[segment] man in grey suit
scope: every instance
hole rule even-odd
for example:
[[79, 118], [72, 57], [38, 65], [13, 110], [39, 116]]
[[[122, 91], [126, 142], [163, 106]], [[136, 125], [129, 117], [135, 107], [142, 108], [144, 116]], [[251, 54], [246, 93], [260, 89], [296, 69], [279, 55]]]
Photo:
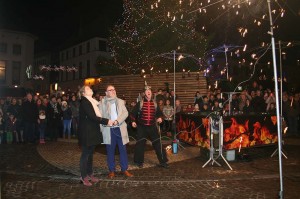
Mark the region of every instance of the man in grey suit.
[[125, 106], [125, 102], [121, 99], [117, 98], [115, 87], [112, 85], [108, 85], [106, 88], [106, 96], [102, 99], [100, 107], [100, 111], [103, 117], [108, 118], [113, 121], [113, 126], [101, 125], [101, 128], [103, 136], [103, 143], [106, 144], [107, 154], [107, 161], [109, 172], [108, 178], [113, 179], [115, 176], [115, 149], [117, 145], [119, 150], [120, 156], [120, 164], [122, 173], [127, 177], [132, 177], [133, 175], [128, 172], [128, 160], [126, 148], [126, 144], [130, 141], [129, 140], [127, 129], [127, 125], [125, 121], [128, 116], [128, 112]]

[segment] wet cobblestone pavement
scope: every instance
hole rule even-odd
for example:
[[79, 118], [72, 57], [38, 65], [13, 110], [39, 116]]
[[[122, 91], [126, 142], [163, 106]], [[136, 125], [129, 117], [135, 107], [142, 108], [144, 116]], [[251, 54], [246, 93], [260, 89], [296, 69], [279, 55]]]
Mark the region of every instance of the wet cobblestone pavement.
[[[217, 159], [222, 166], [208, 164], [205, 168], [201, 168], [209, 158], [206, 151], [201, 151], [195, 147], [187, 147], [175, 155], [171, 154], [170, 169], [156, 168], [155, 153], [151, 150], [147, 151], [145, 156], [147, 160], [146, 168], [139, 169], [131, 165], [132, 153], [129, 154], [130, 168], [135, 177], [126, 178], [119, 174], [114, 180], [107, 179], [106, 157], [104, 153], [95, 152], [94, 159], [96, 174], [102, 180], [91, 187], [86, 187], [79, 183], [78, 166], [80, 151], [76, 143], [50, 142], [43, 146], [33, 144], [19, 145], [0, 145], [1, 199], [20, 198], [34, 199], [39, 198], [105, 198], [128, 198], [132, 199], [145, 198], [188, 198], [221, 199], [225, 198], [232, 199], [249, 198], [253, 199], [268, 198], [273, 199], [278, 198], [280, 188], [278, 155], [270, 157], [278, 145], [255, 148], [241, 151], [248, 154], [250, 158], [242, 160], [238, 159], [229, 163], [234, 170], [230, 171], [222, 159]], [[289, 159], [283, 159], [284, 198], [300, 199], [300, 138], [289, 138], [283, 147]]]

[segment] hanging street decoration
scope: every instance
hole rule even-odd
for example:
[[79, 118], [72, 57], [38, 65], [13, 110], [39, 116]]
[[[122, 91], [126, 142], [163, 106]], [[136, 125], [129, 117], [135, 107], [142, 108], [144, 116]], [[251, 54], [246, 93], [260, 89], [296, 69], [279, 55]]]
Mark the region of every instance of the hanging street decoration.
[[76, 72], [79, 70], [76, 67], [72, 66], [73, 67], [67, 66], [59, 66], [53, 65], [55, 66], [47, 65], [49, 66], [45, 65], [42, 65], [39, 67], [41, 71], [55, 71], [60, 72], [58, 71], [71, 72]]

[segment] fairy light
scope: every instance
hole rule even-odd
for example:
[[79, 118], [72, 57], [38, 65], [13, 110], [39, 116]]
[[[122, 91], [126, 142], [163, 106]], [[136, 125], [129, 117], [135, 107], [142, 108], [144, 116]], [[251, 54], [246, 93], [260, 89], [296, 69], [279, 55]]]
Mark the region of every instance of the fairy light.
[[179, 61], [185, 57], [181, 54], [178, 56], [178, 61]]
[[260, 26], [261, 24], [261, 22], [259, 21], [257, 21], [257, 25]]
[[285, 11], [286, 10], [282, 9], [281, 10], [280, 9], [281, 15], [279, 16], [284, 17]]

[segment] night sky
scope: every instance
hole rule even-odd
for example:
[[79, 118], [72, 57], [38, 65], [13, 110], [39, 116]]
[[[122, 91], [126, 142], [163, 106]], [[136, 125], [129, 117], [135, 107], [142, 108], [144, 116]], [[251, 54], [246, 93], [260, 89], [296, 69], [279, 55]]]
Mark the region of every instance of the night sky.
[[39, 38], [38, 43], [36, 47], [38, 51], [53, 49], [59, 49], [61, 44], [77, 36], [79, 31], [83, 32], [83, 34], [97, 34], [105, 37], [108, 33], [108, 31], [121, 17], [123, 9], [122, 4], [122, 0], [109, 0], [105, 1], [101, 0], [21, 0], [0, 0], [0, 28], [29, 32], [35, 35]]
[[[87, 39], [86, 37], [99, 35], [107, 38], [110, 28], [121, 19], [123, 9], [122, 0], [0, 0], [0, 28], [12, 29], [13, 30], [29, 32], [37, 36], [39, 39], [36, 46], [36, 51], [50, 50], [48, 49], [56, 50], [62, 47], [61, 45], [76, 40], [80, 40], [79, 32], [83, 39]], [[296, 41], [300, 41], [300, 0], [287, 0], [279, 2], [286, 2], [286, 17], [277, 21], [281, 28], [275, 32], [275, 37], [276, 41], [280, 40], [285, 41], [291, 40]], [[232, 31], [236, 31], [233, 25], [237, 23], [238, 18], [234, 19], [230, 19], [229, 24], [224, 28], [224, 20], [228, 23], [222, 16], [212, 24], [211, 31], [220, 37], [216, 37], [214, 43], [221, 45], [227, 43], [239, 42], [229, 38], [233, 36]], [[251, 34], [250, 38], [255, 40], [259, 36], [257, 32], [257, 27], [253, 26], [253, 31], [255, 35]], [[250, 15], [255, 15], [256, 10], [252, 10]], [[218, 10], [213, 15], [218, 15]], [[271, 41], [267, 37], [265, 41]], [[211, 20], [212, 16], [206, 19]], [[261, 5], [256, 8], [261, 9]], [[264, 5], [266, 8], [267, 2]]]

